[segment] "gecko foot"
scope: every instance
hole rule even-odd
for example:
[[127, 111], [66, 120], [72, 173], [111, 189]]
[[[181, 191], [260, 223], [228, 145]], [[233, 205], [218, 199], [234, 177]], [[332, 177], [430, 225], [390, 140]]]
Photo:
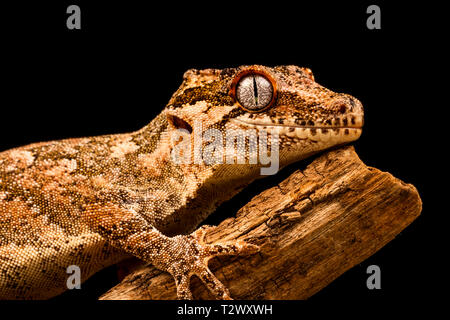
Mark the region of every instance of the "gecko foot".
[[228, 290], [215, 276], [208, 268], [208, 261], [215, 256], [226, 255], [247, 255], [255, 253], [259, 251], [259, 247], [255, 245], [247, 243], [241, 240], [229, 243], [222, 243], [208, 244], [204, 243], [204, 238], [207, 230], [214, 227], [203, 226], [189, 235], [172, 237], [172, 239], [177, 250], [176, 258], [172, 257], [170, 264], [166, 265], [164, 269], [172, 274], [176, 282], [178, 299], [193, 299], [192, 294], [189, 287], [191, 275], [196, 275], [207, 287], [212, 294], [218, 299], [230, 300], [231, 298]]
[[114, 246], [123, 250], [146, 262], [153, 264], [156, 268], [171, 273], [176, 281], [178, 299], [193, 299], [189, 288], [191, 275], [197, 275], [217, 299], [231, 299], [228, 289], [220, 282], [208, 268], [208, 261], [215, 256], [226, 255], [249, 255], [259, 251], [259, 247], [241, 240], [221, 243], [207, 244], [203, 241], [207, 231], [215, 227], [205, 226], [201, 227], [189, 235], [182, 235], [171, 237], [165, 236], [140, 216], [134, 212], [114, 206], [92, 204], [84, 211], [83, 219], [92, 230], [97, 232]]

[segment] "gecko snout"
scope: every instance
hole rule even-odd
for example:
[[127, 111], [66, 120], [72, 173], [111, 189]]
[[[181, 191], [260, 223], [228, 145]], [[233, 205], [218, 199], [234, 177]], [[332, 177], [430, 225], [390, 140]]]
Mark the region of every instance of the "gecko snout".
[[358, 127], [363, 125], [363, 118], [364, 112], [362, 103], [356, 98], [347, 94], [343, 94], [338, 98], [333, 101], [331, 107], [334, 111], [335, 114], [339, 117], [343, 117], [350, 116], [353, 120], [351, 124]]
[[342, 96], [336, 99], [332, 102], [332, 108], [339, 114], [349, 114], [347, 113], [363, 114], [363, 108], [362, 104], [359, 100], [352, 96], [348, 95], [342, 95]]

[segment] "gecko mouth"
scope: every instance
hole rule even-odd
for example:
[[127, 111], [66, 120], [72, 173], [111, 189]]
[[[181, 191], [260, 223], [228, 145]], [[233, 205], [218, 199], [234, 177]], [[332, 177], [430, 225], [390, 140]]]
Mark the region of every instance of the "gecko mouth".
[[[253, 122], [235, 118], [231, 120], [240, 126], [244, 126], [250, 129], [265, 130], [269, 133], [275, 130], [278, 132], [279, 136], [281, 136], [295, 140], [306, 140], [306, 139], [314, 141], [327, 140], [343, 140], [350, 141], [358, 139], [362, 132], [362, 128], [363, 122], [362, 118], [353, 117], [351, 121], [336, 121], [321, 125], [301, 124], [282, 124], [258, 122]], [[336, 123], [346, 123], [343, 125], [339, 125]]]
[[[286, 124], [281, 124], [258, 122], [252, 122], [239, 119], [234, 118], [236, 119], [231, 119], [231, 120], [245, 125], [257, 127], [268, 127], [291, 128], [304, 128], [327, 129], [362, 129], [362, 124], [358, 124], [355, 120], [354, 124], [340, 125], [308, 125]], [[361, 123], [363, 121], [361, 120], [357, 122]]]

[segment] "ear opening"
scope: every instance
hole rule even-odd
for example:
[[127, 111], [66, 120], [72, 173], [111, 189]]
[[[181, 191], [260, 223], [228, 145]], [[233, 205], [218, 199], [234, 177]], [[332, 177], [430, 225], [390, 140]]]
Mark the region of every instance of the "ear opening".
[[193, 130], [191, 125], [189, 123], [175, 115], [169, 114], [168, 113], [167, 117], [169, 124], [176, 129], [184, 129], [188, 131], [190, 133], [192, 133]]

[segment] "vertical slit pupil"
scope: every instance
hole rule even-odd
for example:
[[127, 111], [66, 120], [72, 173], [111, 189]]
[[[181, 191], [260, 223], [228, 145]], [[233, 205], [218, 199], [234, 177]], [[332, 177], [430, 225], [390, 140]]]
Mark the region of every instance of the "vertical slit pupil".
[[253, 76], [253, 80], [254, 94], [255, 104], [257, 107], [258, 103], [258, 90], [256, 81], [256, 77], [254, 76]]

